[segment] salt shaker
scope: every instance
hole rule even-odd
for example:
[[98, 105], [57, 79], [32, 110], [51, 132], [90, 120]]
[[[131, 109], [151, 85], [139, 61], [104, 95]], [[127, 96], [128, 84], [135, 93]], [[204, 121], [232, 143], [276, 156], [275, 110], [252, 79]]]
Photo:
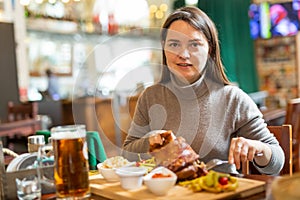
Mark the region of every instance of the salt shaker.
[[45, 145], [45, 139], [44, 135], [32, 135], [34, 136], [29, 136], [28, 139], [28, 152], [30, 153], [37, 152], [39, 148], [40, 147]]

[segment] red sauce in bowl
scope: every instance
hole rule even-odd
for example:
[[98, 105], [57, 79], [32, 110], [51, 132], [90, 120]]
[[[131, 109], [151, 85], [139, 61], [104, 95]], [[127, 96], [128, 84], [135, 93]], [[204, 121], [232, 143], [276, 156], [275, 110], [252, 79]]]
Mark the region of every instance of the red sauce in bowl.
[[153, 176], [152, 174], [152, 178], [167, 178], [172, 176], [169, 174], [155, 173]]

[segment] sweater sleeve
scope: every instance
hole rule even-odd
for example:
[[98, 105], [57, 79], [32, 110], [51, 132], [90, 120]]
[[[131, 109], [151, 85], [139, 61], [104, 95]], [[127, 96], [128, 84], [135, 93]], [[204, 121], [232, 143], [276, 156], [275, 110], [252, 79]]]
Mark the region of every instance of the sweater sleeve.
[[[143, 138], [133, 136], [133, 135], [128, 134], [123, 145], [123, 150], [130, 151], [128, 152], [143, 153], [147, 153], [149, 149], [149, 141], [147, 137], [141, 137]], [[136, 131], [133, 129], [136, 129], [132, 125], [129, 132], [130, 134], [130, 131]]]
[[247, 94], [240, 90], [238, 90], [235, 101], [235, 106], [237, 119], [236, 122], [237, 136], [244, 137], [249, 139], [258, 140], [268, 145], [272, 152], [272, 156], [267, 166], [261, 167], [257, 165], [253, 162], [254, 165], [259, 172], [265, 174], [276, 175], [280, 172], [283, 167], [285, 158], [284, 153], [278, 141], [275, 136], [271, 133], [267, 127], [267, 125], [264, 121], [261, 113], [254, 102], [252, 100]]
[[144, 136], [149, 132], [150, 132], [149, 124], [149, 120], [147, 112], [147, 107], [146, 92], [144, 92], [140, 97], [137, 104], [135, 111], [133, 120], [129, 129], [128, 134], [124, 142], [123, 146], [123, 150], [130, 152], [141, 153], [146, 153], [149, 149], [149, 143], [148, 138]]

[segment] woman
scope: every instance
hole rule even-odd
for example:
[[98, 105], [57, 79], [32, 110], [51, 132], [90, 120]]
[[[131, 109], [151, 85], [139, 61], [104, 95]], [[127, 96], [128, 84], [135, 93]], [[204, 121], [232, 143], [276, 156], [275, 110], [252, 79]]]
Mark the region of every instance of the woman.
[[54, 100], [58, 100], [60, 99], [59, 90], [59, 86], [57, 78], [54, 74], [50, 69], [46, 69], [46, 73], [48, 80], [48, 86], [47, 91], [49, 96]]
[[128, 152], [147, 153], [150, 144], [157, 142], [156, 138], [147, 136], [148, 132], [159, 129], [170, 130], [177, 136], [182, 136], [200, 156], [200, 160], [206, 162], [214, 158], [230, 161], [228, 165], [219, 166], [216, 170], [234, 174], [241, 167], [241, 163], [247, 160], [254, 161], [255, 166], [261, 173], [270, 174], [278, 174], [283, 166], [284, 160], [284, 154], [275, 137], [270, 133], [265, 124], [261, 113], [249, 96], [236, 86], [232, 85], [226, 76], [220, 56], [220, 50], [217, 31], [215, 25], [207, 15], [196, 7], [184, 7], [177, 10], [169, 16], [162, 27], [161, 38], [163, 61], [161, 80], [144, 91], [139, 99], [133, 120], [123, 147]]

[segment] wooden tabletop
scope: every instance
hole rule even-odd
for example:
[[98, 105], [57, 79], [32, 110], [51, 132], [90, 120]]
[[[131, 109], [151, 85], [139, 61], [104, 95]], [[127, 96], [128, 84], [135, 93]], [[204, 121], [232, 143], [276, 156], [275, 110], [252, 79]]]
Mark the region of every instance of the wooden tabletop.
[[265, 199], [269, 200], [273, 200], [273, 198], [271, 192], [271, 187], [272, 183], [275, 179], [276, 178], [275, 176], [263, 175], [243, 175], [244, 178], [252, 179], [254, 180], [258, 180], [266, 182], [265, 191], [263, 192], [258, 193], [250, 196], [246, 198], [243, 199], [248, 200], [256, 200], [260, 199], [261, 200]]
[[[245, 178], [255, 180], [263, 181], [266, 182], [265, 189], [265, 191], [254, 194], [250, 196], [248, 196], [244, 198], [240, 198], [238, 199], [247, 200], [255, 200], [259, 199], [261, 200], [266, 199], [271, 200], [273, 199], [271, 195], [271, 185], [274, 180], [277, 177], [265, 175], [243, 175], [240, 177]], [[90, 200], [108, 200], [110, 199], [98, 195], [92, 194], [91, 197], [87, 198]], [[56, 199], [56, 198], [55, 194], [46, 194], [42, 196], [42, 200], [52, 200]]]
[[108, 182], [100, 175], [90, 176], [90, 184], [91, 190], [93, 194], [101, 196], [112, 199], [129, 200], [137, 200], [141, 199], [146, 200], [160, 200], [164, 199], [181, 200], [207, 199], [213, 200], [214, 199], [230, 199], [246, 197], [260, 192], [265, 191], [265, 182], [251, 179], [242, 178], [238, 178], [238, 183], [239, 185], [235, 191], [229, 192], [225, 192], [215, 193], [204, 191], [198, 192], [194, 192], [190, 189], [177, 185], [171, 188], [166, 195], [162, 196], [158, 196], [150, 192], [145, 185], [137, 189], [131, 190], [126, 190], [121, 187], [120, 182]]

